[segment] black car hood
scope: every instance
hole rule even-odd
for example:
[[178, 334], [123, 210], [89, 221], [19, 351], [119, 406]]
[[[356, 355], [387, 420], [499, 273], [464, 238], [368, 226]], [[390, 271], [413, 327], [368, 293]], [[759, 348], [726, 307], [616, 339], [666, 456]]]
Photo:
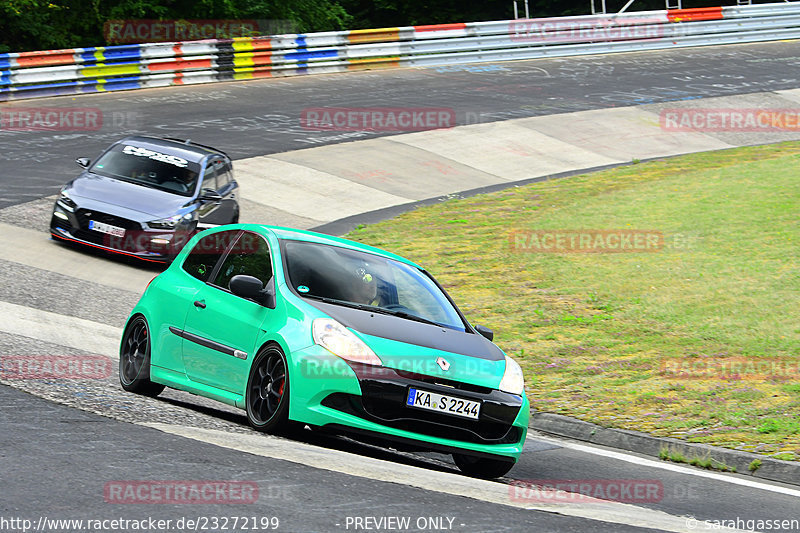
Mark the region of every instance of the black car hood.
[[[68, 192], [79, 207], [83, 207], [82, 199], [91, 200], [92, 209], [100, 209], [115, 214], [125, 211], [126, 218], [142, 221], [168, 217], [176, 214], [191, 198], [130, 183], [94, 174], [89, 172], [85, 172], [71, 182]], [[141, 216], [134, 216], [137, 212]]]
[[504, 354], [497, 346], [480, 334], [449, 329], [389, 315], [340, 306], [310, 299], [304, 299], [304, 301], [322, 311], [342, 324], [364, 334], [464, 355], [495, 361], [504, 359]]

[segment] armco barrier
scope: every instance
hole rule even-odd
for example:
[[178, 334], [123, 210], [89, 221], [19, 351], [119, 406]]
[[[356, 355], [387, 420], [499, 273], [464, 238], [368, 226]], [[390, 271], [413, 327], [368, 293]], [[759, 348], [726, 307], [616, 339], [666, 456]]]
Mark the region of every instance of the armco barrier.
[[394, 67], [441, 65], [606, 53], [779, 40], [800, 38], [800, 2], [740, 6], [636, 12], [613, 15], [596, 15], [435, 25], [214, 40], [129, 45], [49, 51], [0, 54], [0, 101], [52, 96], [247, 79]]

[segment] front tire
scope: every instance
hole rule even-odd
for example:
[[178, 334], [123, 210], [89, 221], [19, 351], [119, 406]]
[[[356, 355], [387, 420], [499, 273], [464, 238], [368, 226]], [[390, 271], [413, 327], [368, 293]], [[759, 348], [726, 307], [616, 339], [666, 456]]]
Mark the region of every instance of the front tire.
[[260, 431], [274, 433], [288, 428], [289, 396], [289, 382], [287, 358], [277, 346], [272, 345], [263, 349], [257, 355], [252, 365], [247, 385], [245, 402], [248, 421], [253, 428]]
[[459, 454], [453, 454], [453, 458], [455, 463], [462, 472], [468, 476], [486, 479], [492, 479], [502, 477], [514, 466], [514, 462], [482, 458]]
[[166, 386], [150, 381], [150, 356], [151, 344], [148, 324], [143, 316], [138, 316], [127, 326], [120, 349], [119, 377], [122, 388], [130, 392], [155, 397], [163, 391]]

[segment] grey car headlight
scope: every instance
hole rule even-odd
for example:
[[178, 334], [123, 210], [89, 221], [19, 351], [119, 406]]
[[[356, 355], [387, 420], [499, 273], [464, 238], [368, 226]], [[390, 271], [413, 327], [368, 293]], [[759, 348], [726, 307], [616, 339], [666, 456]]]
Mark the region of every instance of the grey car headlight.
[[181, 215], [176, 215], [169, 217], [146, 222], [148, 227], [156, 229], [173, 229], [182, 222], [187, 222], [192, 220], [192, 213]]
[[77, 205], [72, 199], [69, 194], [67, 190], [62, 189], [57, 200], [58, 205], [68, 211], [72, 212]]

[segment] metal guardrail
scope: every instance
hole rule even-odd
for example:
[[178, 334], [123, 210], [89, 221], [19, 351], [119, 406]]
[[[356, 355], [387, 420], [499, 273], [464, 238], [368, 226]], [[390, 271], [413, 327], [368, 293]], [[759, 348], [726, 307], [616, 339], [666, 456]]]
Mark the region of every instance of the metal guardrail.
[[410, 66], [427, 66], [662, 49], [800, 38], [800, 2], [740, 6], [635, 12], [612, 15], [595, 15], [420, 26], [233, 39], [127, 45], [50, 51], [0, 54], [0, 101], [174, 85]]

